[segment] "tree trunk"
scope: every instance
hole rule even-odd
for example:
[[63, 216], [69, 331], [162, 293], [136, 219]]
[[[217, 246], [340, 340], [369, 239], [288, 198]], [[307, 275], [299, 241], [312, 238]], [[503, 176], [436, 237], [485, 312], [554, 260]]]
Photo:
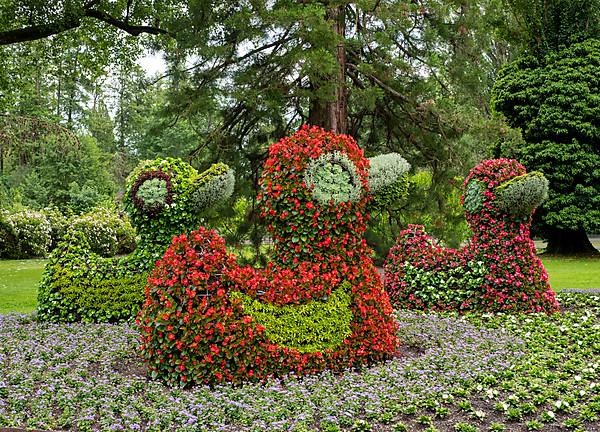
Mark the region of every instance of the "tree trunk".
[[320, 126], [327, 130], [337, 133], [347, 133], [347, 105], [346, 70], [345, 31], [345, 6], [342, 5], [329, 9], [326, 14], [326, 18], [332, 23], [332, 28], [338, 39], [338, 43], [334, 49], [338, 65], [338, 70], [336, 76], [331, 76], [331, 79], [335, 84], [334, 100], [324, 101], [316, 98], [312, 99], [309, 111], [308, 124]]
[[551, 254], [570, 255], [598, 255], [600, 252], [596, 250], [588, 238], [584, 230], [565, 230], [553, 228], [548, 232], [548, 242], [545, 253]]

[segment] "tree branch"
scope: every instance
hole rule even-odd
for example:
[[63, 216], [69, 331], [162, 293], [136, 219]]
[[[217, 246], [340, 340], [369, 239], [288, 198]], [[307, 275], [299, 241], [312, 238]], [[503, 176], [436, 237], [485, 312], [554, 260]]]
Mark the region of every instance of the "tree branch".
[[80, 26], [81, 24], [78, 16], [70, 19], [66, 19], [58, 22], [40, 25], [35, 25], [25, 28], [0, 32], [0, 45], [6, 45], [42, 39]]
[[157, 35], [161, 34], [168, 35], [169, 33], [167, 30], [151, 26], [143, 26], [131, 25], [115, 18], [102, 11], [91, 9], [85, 11], [85, 16], [97, 19], [126, 32], [133, 36], [138, 36], [143, 33]]
[[46, 38], [81, 26], [81, 20], [85, 17], [96, 19], [126, 32], [133, 36], [138, 36], [143, 33], [158, 35], [161, 34], [169, 35], [170, 34], [167, 30], [153, 26], [137, 25], [131, 25], [127, 22], [116, 18], [103, 11], [92, 8], [98, 2], [94, 1], [90, 1], [81, 14], [75, 15], [66, 10], [64, 18], [55, 22], [44, 24], [33, 25], [23, 28], [5, 31], [0, 31], [0, 45], [8, 45], [17, 43], [37, 40]]

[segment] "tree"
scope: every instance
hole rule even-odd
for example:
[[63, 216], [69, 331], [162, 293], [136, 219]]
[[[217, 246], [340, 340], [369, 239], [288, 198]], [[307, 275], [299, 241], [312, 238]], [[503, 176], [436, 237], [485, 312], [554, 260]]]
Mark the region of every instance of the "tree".
[[597, 253], [585, 234], [600, 231], [600, 173], [597, 168], [600, 163], [600, 40], [593, 39], [600, 28], [600, 2], [558, 1], [536, 2], [531, 6], [534, 12], [543, 3], [547, 8], [542, 15], [532, 14], [528, 21], [529, 46], [523, 56], [502, 70], [494, 87], [493, 108], [507, 116], [510, 125], [522, 129], [526, 145], [513, 150], [512, 155], [518, 157], [528, 168], [543, 171], [550, 181], [549, 197], [536, 214], [536, 229], [548, 240], [547, 253]]
[[64, 210], [68, 209], [78, 213], [88, 210], [99, 202], [112, 199], [114, 187], [107, 168], [107, 155], [100, 150], [92, 137], [84, 137], [80, 140], [71, 131], [58, 125], [32, 118], [11, 116], [0, 116], [0, 176], [7, 185], [13, 196], [18, 195], [25, 205], [35, 208], [42, 208], [48, 206], [56, 206]]
[[[432, 198], [443, 213], [450, 179], [463, 173], [485, 152], [486, 146], [502, 137], [480, 132], [489, 121], [487, 109], [490, 84], [498, 67], [510, 58], [510, 22], [503, 7], [503, 0], [365, 0], [358, 2], [319, 0], [232, 1], [179, 1], [151, 2], [139, 1], [89, 2], [84, 8], [101, 8], [123, 21], [128, 14], [135, 25], [154, 25], [165, 31], [165, 37], [142, 38], [141, 42], [164, 51], [169, 68], [167, 76], [157, 82], [167, 82], [167, 102], [160, 125], [168, 125], [170, 136], [127, 127], [136, 123], [134, 113], [144, 100], [144, 87], [119, 80], [122, 103], [117, 103], [116, 140], [123, 146], [150, 138], [144, 149], [159, 153], [164, 143], [186, 139], [191, 129], [196, 147], [189, 156], [202, 165], [220, 158], [235, 166], [246, 192], [252, 196], [268, 143], [289, 134], [304, 122], [353, 135], [370, 154], [395, 150], [407, 156], [413, 165], [432, 171]], [[110, 38], [124, 38], [125, 31], [84, 14], [79, 28], [53, 35], [52, 42], [83, 34], [96, 43], [87, 45], [84, 52], [109, 47], [111, 53], [121, 50], [122, 42], [114, 44]], [[30, 14], [36, 23], [53, 23], [77, 2], [62, 0], [54, 10], [46, 6], [32, 6], [23, 13], [5, 15], [11, 29], [29, 25], [23, 16]], [[135, 5], [135, 14], [127, 11], [127, 5]], [[182, 144], [170, 149], [182, 150]], [[489, 28], [500, 29], [491, 34]], [[81, 17], [81, 7], [75, 11]]]

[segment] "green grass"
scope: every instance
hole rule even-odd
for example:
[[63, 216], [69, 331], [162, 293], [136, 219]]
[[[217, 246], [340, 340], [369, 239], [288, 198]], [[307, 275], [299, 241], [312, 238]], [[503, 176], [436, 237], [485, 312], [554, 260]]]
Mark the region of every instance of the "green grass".
[[541, 256], [543, 263], [548, 273], [551, 287], [555, 290], [559, 290], [567, 288], [577, 288], [581, 289], [590, 288], [600, 288], [600, 258], [577, 258], [549, 257]]
[[0, 313], [16, 312], [25, 313], [31, 312], [36, 308], [37, 289], [37, 285], [41, 277], [46, 260], [36, 260], [4, 260], [0, 261]]

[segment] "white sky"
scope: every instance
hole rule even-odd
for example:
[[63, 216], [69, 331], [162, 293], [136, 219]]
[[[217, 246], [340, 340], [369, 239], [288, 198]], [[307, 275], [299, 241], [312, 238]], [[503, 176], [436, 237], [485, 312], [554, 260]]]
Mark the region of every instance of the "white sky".
[[145, 70], [148, 76], [155, 76], [159, 74], [164, 74], [166, 71], [166, 64], [163, 57], [162, 53], [158, 52], [159, 53], [148, 53], [143, 57], [138, 60], [138, 64]]

